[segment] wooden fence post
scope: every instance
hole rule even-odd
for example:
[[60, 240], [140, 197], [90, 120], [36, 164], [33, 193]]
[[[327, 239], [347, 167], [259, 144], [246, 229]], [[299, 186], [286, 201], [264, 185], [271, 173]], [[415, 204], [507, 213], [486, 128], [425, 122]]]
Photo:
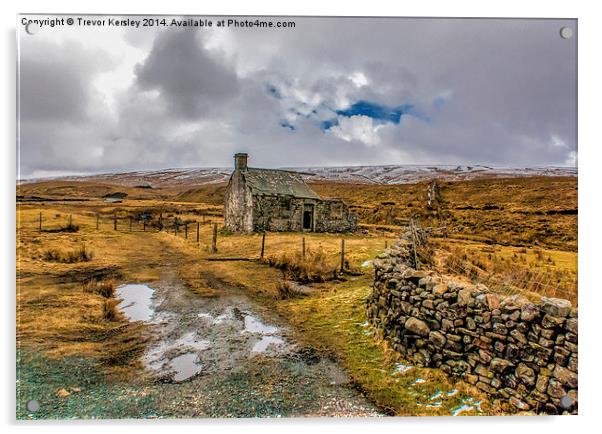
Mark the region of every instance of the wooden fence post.
[[72, 227], [72, 216], [70, 213], [69, 218], [69, 225], [67, 226]]
[[196, 241], [198, 245], [200, 242], [200, 224], [201, 223], [197, 222], [197, 226]]
[[143, 221], [143, 231], [146, 231], [146, 218], [144, 218]]
[[345, 272], [344, 271], [345, 265], [345, 241], [343, 238], [341, 241], [341, 264], [340, 262], [341, 273]]
[[260, 257], [262, 259], [264, 258], [265, 246], [265, 239], [266, 235], [265, 230], [262, 234], [261, 248], [261, 252]]
[[388, 247], [388, 242], [389, 241], [385, 240], [385, 249], [389, 248]]
[[213, 228], [212, 247], [212, 253], [217, 253], [217, 223], [213, 223]]
[[304, 262], [305, 258], [306, 246], [305, 241], [305, 237], [302, 237], [302, 259]]
[[42, 212], [40, 212], [39, 215], [39, 231], [42, 232]]
[[99, 215], [100, 214], [96, 213], [96, 229], [98, 232], [99, 228]]
[[188, 239], [188, 222], [186, 222], [184, 226], [185, 226], [185, 239]]
[[160, 213], [159, 220], [159, 230], [160, 232], [163, 228], [163, 222], [162, 213]]
[[114, 230], [117, 230], [117, 215], [115, 211], [114, 216]]

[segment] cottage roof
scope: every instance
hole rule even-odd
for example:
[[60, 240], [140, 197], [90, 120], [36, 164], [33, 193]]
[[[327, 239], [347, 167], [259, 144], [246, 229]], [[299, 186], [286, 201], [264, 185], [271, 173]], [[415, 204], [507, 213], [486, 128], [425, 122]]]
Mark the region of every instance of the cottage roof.
[[284, 195], [302, 198], [319, 199], [321, 198], [312, 190], [306, 184], [297, 173], [283, 170], [248, 168], [242, 172], [247, 184], [251, 189], [254, 194], [275, 195]]

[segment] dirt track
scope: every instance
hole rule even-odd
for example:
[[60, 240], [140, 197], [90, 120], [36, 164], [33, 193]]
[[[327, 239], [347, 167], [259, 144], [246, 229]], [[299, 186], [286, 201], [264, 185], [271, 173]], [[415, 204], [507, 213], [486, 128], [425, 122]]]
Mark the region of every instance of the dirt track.
[[[298, 344], [293, 333], [282, 320], [244, 294], [243, 290], [231, 286], [212, 276], [202, 276], [220, 295], [211, 297], [204, 297], [190, 291], [166, 263], [160, 282], [152, 284], [151, 311], [149, 321], [152, 338], [141, 360], [154, 381], [167, 383], [159, 398], [160, 416], [262, 417], [311, 416], [378, 416], [378, 410], [354, 388], [348, 377], [335, 361]], [[130, 299], [121, 304], [132, 307]]]

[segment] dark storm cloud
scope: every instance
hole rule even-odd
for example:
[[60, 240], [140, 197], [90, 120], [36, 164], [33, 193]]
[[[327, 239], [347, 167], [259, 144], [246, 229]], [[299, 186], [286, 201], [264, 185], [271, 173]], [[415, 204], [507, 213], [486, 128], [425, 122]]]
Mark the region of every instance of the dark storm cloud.
[[[228, 166], [234, 151], [249, 151], [254, 165], [285, 166], [424, 163], [433, 164], [563, 165], [576, 163], [576, 38], [565, 40], [558, 35], [562, 25], [577, 26], [569, 20], [322, 19], [298, 18], [295, 30], [221, 29], [185, 29], [123, 34], [122, 45], [111, 47], [117, 52], [130, 46], [139, 54], [129, 68], [130, 83], [120, 88], [107, 90], [94, 78], [120, 65], [90, 48], [66, 49], [68, 38], [61, 44], [50, 45], [34, 38], [22, 49], [21, 82], [29, 88], [21, 93], [23, 168], [24, 175], [42, 171], [101, 171], [190, 166]], [[95, 89], [111, 96], [100, 98]]]
[[175, 30], [161, 33], [156, 39], [149, 55], [143, 63], [136, 66], [135, 71], [138, 83], [143, 90], [158, 89], [176, 115], [189, 118], [195, 118], [210, 111], [215, 105], [223, 103], [236, 94], [238, 85], [235, 73], [227, 68], [217, 60], [209, 56], [197, 40], [198, 32], [185, 30]]

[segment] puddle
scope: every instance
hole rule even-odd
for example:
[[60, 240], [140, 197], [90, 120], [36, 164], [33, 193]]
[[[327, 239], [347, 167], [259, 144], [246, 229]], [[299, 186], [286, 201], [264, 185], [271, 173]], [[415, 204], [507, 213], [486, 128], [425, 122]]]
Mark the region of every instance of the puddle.
[[421, 378], [419, 378], [415, 380], [412, 384], [413, 385], [424, 383], [426, 382], [426, 380]]
[[178, 339], [172, 347], [177, 348], [186, 347], [190, 347], [197, 351], [203, 351], [211, 347], [211, 343], [207, 340], [197, 340], [197, 336], [195, 332], [192, 332], [185, 335]]
[[132, 321], [143, 321], [148, 322], [152, 317], [154, 312], [151, 301], [154, 291], [155, 290], [146, 285], [142, 284], [125, 284], [116, 288], [116, 298], [122, 299], [122, 300], [117, 307]]
[[404, 363], [397, 363], [395, 369], [394, 368], [394, 373], [399, 373], [403, 374], [412, 369], [412, 366], [403, 364]]
[[372, 265], [372, 261], [371, 260], [368, 260], [364, 261], [361, 265], [362, 268], [366, 268]]
[[183, 381], [201, 372], [204, 366], [197, 364], [198, 356], [194, 353], [187, 353], [176, 357], [171, 360], [170, 364], [176, 373], [173, 377], [173, 381], [179, 382]]
[[458, 389], [455, 389], [455, 388], [449, 392], [447, 392], [447, 396], [454, 396], [458, 393]]
[[213, 324], [220, 324], [226, 322], [231, 321], [235, 318], [231, 309], [229, 309], [224, 313], [218, 316], [213, 320]]
[[[443, 393], [440, 391], [437, 392], [430, 397], [429, 400], [433, 400], [438, 398], [442, 396]], [[449, 394], [448, 395], [449, 397]]]
[[258, 333], [264, 335], [271, 335], [277, 332], [278, 328], [274, 326], [266, 325], [254, 317], [250, 315], [246, 315], [244, 318], [244, 331], [251, 333]]
[[255, 343], [251, 351], [255, 353], [260, 353], [266, 351], [270, 345], [278, 346], [284, 344], [284, 340], [280, 338], [272, 336], [264, 336], [262, 339]]
[[457, 416], [464, 412], [470, 411], [474, 409], [473, 407], [465, 404], [453, 410], [452, 411], [452, 416]]

